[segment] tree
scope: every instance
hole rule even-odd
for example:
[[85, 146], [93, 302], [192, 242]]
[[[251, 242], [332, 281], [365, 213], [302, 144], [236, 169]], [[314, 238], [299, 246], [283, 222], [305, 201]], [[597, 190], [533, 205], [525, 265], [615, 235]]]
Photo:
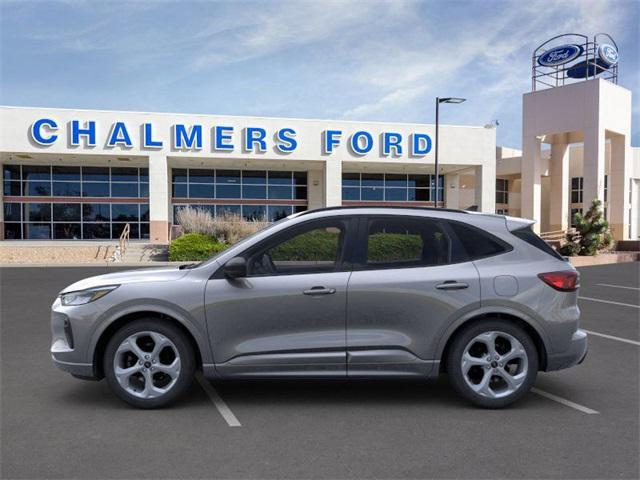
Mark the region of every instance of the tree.
[[601, 251], [610, 249], [613, 245], [613, 238], [609, 230], [609, 225], [604, 217], [602, 209], [602, 204], [600, 200], [594, 199], [591, 206], [585, 215], [578, 213], [574, 214], [575, 232], [566, 233], [566, 242], [560, 249], [561, 254], [568, 256], [580, 255], [583, 256], [593, 256]]

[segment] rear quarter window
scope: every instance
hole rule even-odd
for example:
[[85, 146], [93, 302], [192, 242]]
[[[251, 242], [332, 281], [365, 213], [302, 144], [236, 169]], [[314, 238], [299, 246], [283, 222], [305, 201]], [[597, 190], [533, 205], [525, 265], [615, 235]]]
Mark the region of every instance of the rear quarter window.
[[475, 260], [487, 257], [498, 255], [506, 252], [512, 250], [512, 246], [487, 232], [476, 227], [457, 222], [450, 222], [449, 225], [457, 237], [466, 255], [469, 260]]
[[518, 229], [511, 232], [514, 236], [526, 242], [536, 248], [558, 259], [565, 261], [564, 257], [562, 256], [555, 250], [546, 242], [537, 235], [534, 232], [531, 227], [527, 227]]

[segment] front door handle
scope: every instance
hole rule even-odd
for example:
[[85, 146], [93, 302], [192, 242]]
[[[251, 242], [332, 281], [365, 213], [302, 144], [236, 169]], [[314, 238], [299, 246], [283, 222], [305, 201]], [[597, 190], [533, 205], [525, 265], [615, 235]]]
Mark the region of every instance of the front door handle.
[[465, 289], [469, 287], [469, 285], [465, 283], [461, 282], [453, 281], [446, 281], [444, 282], [435, 286], [435, 288], [442, 290], [456, 290]]
[[328, 288], [321, 286], [316, 286], [309, 289], [303, 291], [304, 295], [309, 295], [313, 296], [326, 295], [335, 294], [337, 289], [333, 288]]

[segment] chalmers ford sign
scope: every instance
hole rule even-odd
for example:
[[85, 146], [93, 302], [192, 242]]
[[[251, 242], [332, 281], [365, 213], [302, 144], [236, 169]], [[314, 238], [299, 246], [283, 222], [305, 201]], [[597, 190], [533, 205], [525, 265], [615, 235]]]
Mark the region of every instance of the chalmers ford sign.
[[[105, 126], [91, 120], [72, 120], [66, 123], [60, 122], [53, 118], [38, 118], [30, 125], [29, 134], [32, 141], [40, 147], [52, 146], [58, 142], [67, 142], [70, 147], [95, 147], [99, 142], [108, 148], [128, 149], [135, 147], [151, 150], [230, 152], [236, 151], [262, 153], [270, 151], [280, 155], [293, 154], [299, 146], [296, 129], [287, 126], [271, 131], [259, 126], [245, 127], [236, 132], [237, 127], [230, 126], [174, 123], [168, 131], [160, 131], [152, 122], [134, 126], [129, 122], [117, 121]], [[384, 132], [377, 136], [366, 130], [359, 130], [345, 135], [342, 129], [326, 129], [321, 132], [322, 155], [331, 155], [343, 145], [353, 154], [363, 156], [377, 149], [382, 156], [397, 156], [405, 154], [416, 157], [426, 156], [432, 150], [432, 141], [430, 135], [422, 132], [416, 132], [404, 135], [396, 132]]]

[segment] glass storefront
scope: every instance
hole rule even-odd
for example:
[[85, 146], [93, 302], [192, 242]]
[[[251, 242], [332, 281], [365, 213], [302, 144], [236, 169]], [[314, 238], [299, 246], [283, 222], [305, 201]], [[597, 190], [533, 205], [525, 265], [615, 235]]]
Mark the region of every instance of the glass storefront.
[[207, 210], [214, 216], [227, 212], [242, 215], [246, 220], [264, 219], [274, 221], [296, 212], [307, 210], [307, 172], [285, 171], [173, 168], [172, 176], [173, 222], [176, 223], [177, 210], [188, 206]]
[[[361, 173], [342, 173], [342, 201], [363, 202], [436, 202], [435, 175], [407, 174]], [[444, 176], [440, 175], [438, 179], [438, 202], [444, 202]]]
[[135, 167], [94, 167], [31, 165], [3, 165], [4, 221], [4, 239], [117, 239], [128, 222], [131, 228], [130, 238], [149, 238], [148, 169]]

